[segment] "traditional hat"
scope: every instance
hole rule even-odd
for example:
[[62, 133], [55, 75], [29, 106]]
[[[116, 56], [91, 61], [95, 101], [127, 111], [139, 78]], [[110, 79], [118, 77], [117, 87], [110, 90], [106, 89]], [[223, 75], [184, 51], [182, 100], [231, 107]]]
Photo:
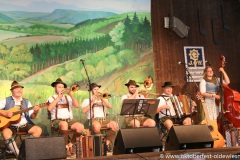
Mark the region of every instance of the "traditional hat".
[[56, 84], [60, 84], [59, 83], [64, 85], [64, 88], [67, 88], [67, 86], [59, 77], [56, 81], [51, 84], [52, 87], [55, 87]]
[[100, 89], [101, 85], [97, 85], [96, 83], [91, 83], [90, 86], [90, 91], [94, 89], [95, 87], [99, 87]]
[[135, 85], [137, 87], [139, 87], [139, 85], [137, 85], [138, 84], [134, 81], [136, 80], [129, 80], [129, 82], [124, 85], [126, 86]]
[[16, 81], [13, 81], [11, 85], [11, 89], [9, 90], [13, 90], [15, 88], [20, 88], [18, 87], [25, 88]]
[[163, 86], [162, 85], [163, 89], [165, 87], [173, 87], [175, 86], [171, 83], [173, 82], [165, 82]]

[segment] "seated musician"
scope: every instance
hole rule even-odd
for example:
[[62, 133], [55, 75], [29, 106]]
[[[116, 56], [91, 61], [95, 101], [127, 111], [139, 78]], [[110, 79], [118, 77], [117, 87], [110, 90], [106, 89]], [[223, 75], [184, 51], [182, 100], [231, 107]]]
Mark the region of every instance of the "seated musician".
[[[127, 127], [141, 127], [139, 126], [148, 127], [155, 127], [156, 125], [155, 121], [149, 117], [148, 117], [145, 115], [137, 115], [134, 117], [130, 116], [126, 116], [125, 120]], [[139, 94], [138, 87], [140, 86], [134, 81], [136, 80], [129, 80], [129, 82], [124, 85], [127, 86], [128, 90], [128, 94], [122, 96], [122, 104], [124, 99], [145, 99], [145, 97], [143, 95]]]
[[[2, 135], [8, 148], [17, 156], [18, 156], [19, 152], [19, 150], [16, 144], [16, 143], [12, 137], [13, 133], [18, 132], [26, 132], [32, 136], [33, 137], [40, 137], [41, 133], [42, 133], [42, 129], [34, 124], [31, 120], [32, 119], [36, 118], [39, 108], [40, 107], [36, 106], [31, 110], [27, 112], [23, 112], [19, 117], [20, 118], [18, 123], [14, 123], [17, 121], [11, 121], [11, 117], [14, 116], [12, 112], [28, 108], [32, 106], [29, 100], [22, 97], [24, 87], [17, 82], [18, 81], [13, 81], [11, 85], [11, 89], [12, 96], [10, 96], [0, 101], [0, 116], [6, 117], [8, 119], [1, 118], [1, 125], [5, 123], [6, 124], [13, 122], [12, 123], [9, 128], [4, 128], [9, 126], [8, 125], [2, 126]], [[9, 120], [8, 122], [3, 122], [6, 121]]]
[[[67, 86], [59, 77], [56, 81], [51, 84], [52, 88], [53, 86], [56, 94], [51, 97], [49, 97], [48, 101], [49, 103], [48, 110], [51, 114], [51, 118], [52, 126], [53, 127], [60, 130], [61, 135], [64, 137], [66, 146], [66, 152], [67, 156], [70, 156], [75, 153], [73, 149], [73, 145], [76, 141], [76, 137], [80, 137], [84, 129], [84, 125], [78, 122], [72, 121], [73, 117], [72, 110], [71, 108], [74, 107], [78, 108], [79, 104], [77, 100], [73, 96], [71, 91], [68, 91], [68, 95], [64, 95], [65, 89], [66, 91]], [[68, 141], [68, 129], [70, 129], [74, 131], [74, 133], [69, 143]]]
[[[181, 118], [177, 117], [177, 113], [175, 111], [173, 104], [170, 99], [173, 95], [172, 93], [173, 89], [174, 86], [173, 86], [172, 82], [165, 82], [163, 86], [162, 85], [163, 91], [162, 95], [157, 99], [160, 99], [158, 109], [157, 107], [157, 112], [159, 115], [158, 119], [159, 118], [161, 125], [163, 125], [167, 128], [168, 132], [173, 125], [174, 124], [187, 125], [191, 125], [191, 118], [189, 117], [185, 117]], [[196, 104], [193, 100], [191, 105], [196, 106]]]
[[[99, 92], [99, 88], [102, 86], [95, 83], [91, 83], [90, 86], [90, 90], [92, 94], [91, 99], [91, 106], [92, 110], [91, 114], [92, 118], [92, 130], [94, 134], [99, 134], [101, 130], [102, 127], [110, 129], [107, 134], [106, 141], [107, 149], [109, 152], [113, 150], [112, 149], [114, 142], [115, 137], [118, 130], [118, 126], [117, 122], [110, 120], [106, 119], [105, 110], [107, 108], [112, 108], [112, 106], [108, 101], [107, 99], [103, 99], [102, 94], [103, 93]], [[87, 118], [90, 119], [90, 104], [89, 99], [84, 99], [83, 103], [82, 104], [82, 112], [85, 114], [87, 114]]]

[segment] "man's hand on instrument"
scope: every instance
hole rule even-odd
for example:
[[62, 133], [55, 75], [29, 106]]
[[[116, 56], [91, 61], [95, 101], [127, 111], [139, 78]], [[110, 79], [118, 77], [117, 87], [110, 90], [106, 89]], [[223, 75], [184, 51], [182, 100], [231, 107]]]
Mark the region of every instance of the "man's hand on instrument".
[[39, 110], [39, 106], [37, 105], [33, 108], [34, 112], [35, 113], [37, 114]]
[[59, 99], [62, 99], [64, 92], [64, 90], [63, 90], [59, 92], [58, 91], [58, 95]]
[[134, 99], [135, 98], [139, 97], [139, 91], [137, 89], [133, 95]]
[[7, 118], [11, 118], [13, 116], [13, 112], [6, 112], [6, 116]]

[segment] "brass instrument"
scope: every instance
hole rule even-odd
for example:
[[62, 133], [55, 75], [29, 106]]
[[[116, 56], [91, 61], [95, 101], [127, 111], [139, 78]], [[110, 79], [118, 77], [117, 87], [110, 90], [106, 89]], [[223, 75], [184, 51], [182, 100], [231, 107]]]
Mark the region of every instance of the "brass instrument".
[[97, 92], [97, 95], [94, 96], [99, 100], [102, 99], [107, 99], [111, 97], [111, 94], [107, 93]]
[[144, 86], [147, 90], [151, 90], [153, 86], [153, 80], [151, 76], [148, 76], [144, 81]]
[[153, 87], [153, 78], [150, 76], [149, 76], [143, 81], [145, 82], [138, 82], [136, 83], [143, 84], [145, 89], [147, 90], [151, 90]]
[[111, 94], [105, 93], [104, 92], [102, 97], [105, 99], [107, 99], [111, 97]]
[[78, 85], [73, 85], [70, 87], [65, 88], [64, 93], [64, 94], [68, 94], [70, 92], [74, 93], [78, 91], [79, 87]]

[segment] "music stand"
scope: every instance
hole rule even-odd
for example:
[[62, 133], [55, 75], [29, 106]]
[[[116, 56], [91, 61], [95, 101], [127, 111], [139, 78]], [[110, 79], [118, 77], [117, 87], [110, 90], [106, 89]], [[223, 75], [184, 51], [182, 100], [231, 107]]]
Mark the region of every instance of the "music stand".
[[135, 119], [134, 115], [141, 115], [152, 114], [156, 114], [157, 108], [159, 103], [159, 99], [124, 99], [123, 101], [120, 115], [125, 115], [132, 116], [134, 119], [134, 128], [135, 126]]

